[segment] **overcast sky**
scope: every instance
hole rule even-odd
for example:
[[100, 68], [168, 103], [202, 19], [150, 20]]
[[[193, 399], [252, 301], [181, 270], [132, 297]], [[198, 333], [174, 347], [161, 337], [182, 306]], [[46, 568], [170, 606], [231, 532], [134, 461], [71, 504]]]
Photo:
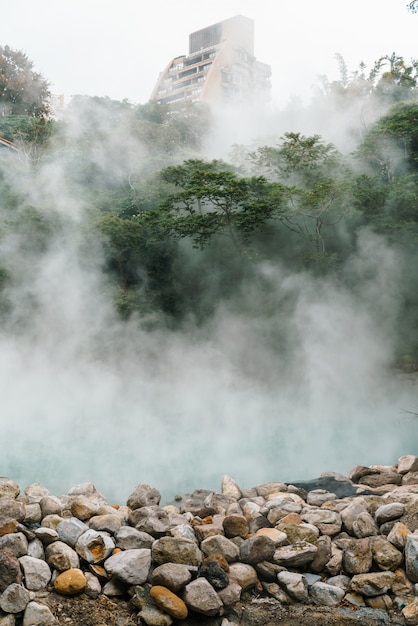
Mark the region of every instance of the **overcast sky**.
[[407, 0], [214, 0], [207, 2], [191, 0], [1, 0], [0, 44], [24, 51], [50, 83], [53, 93], [64, 94], [66, 103], [76, 94], [107, 96], [118, 100], [127, 99], [134, 103], [146, 103], [159, 74], [171, 58], [188, 52], [188, 37], [191, 32], [238, 14], [251, 18], [255, 21], [255, 53], [258, 60], [270, 64], [272, 68], [273, 100], [284, 105], [294, 95], [308, 96], [312, 85], [318, 82], [318, 75], [326, 74], [330, 79], [339, 76], [334, 54], [340, 53], [346, 61], [350, 71], [354, 71], [362, 59], [369, 67], [381, 56], [395, 52], [408, 60], [418, 57], [418, 17], [406, 11]]

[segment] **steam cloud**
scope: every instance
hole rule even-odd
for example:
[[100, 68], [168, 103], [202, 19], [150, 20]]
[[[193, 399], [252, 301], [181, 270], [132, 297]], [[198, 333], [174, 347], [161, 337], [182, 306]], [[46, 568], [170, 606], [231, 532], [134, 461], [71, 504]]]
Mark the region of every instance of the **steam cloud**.
[[[197, 488], [219, 489], [222, 474], [230, 474], [245, 488], [271, 480], [287, 481], [311, 478], [326, 470], [345, 473], [356, 464], [393, 464], [401, 454], [411, 453], [410, 443], [416, 438], [417, 424], [403, 415], [402, 408], [415, 408], [416, 388], [413, 381], [399, 377], [391, 368], [397, 333], [400, 278], [404, 270], [403, 260], [385, 246], [383, 239], [366, 230], [359, 237], [357, 249], [344, 268], [345, 286], [302, 272], [293, 272], [282, 263], [259, 263], [256, 279], [245, 284], [238, 298], [218, 300], [213, 318], [202, 327], [192, 325], [181, 332], [147, 325], [138, 317], [122, 323], [112, 309], [102, 268], [103, 261], [101, 245], [85, 246], [82, 199], [66, 190], [66, 165], [58, 159], [45, 166], [26, 189], [26, 200], [66, 216], [65, 229], [59, 228], [53, 244], [40, 258], [31, 251], [31, 232], [1, 238], [0, 259], [12, 265], [17, 286], [4, 290], [11, 312], [0, 333], [0, 388], [3, 442], [0, 471], [23, 486], [38, 481], [55, 493], [64, 493], [74, 484], [90, 481], [112, 501], [123, 502], [137, 483], [148, 483], [158, 488], [166, 499]], [[114, 165], [124, 159], [144, 159], [143, 149], [128, 138], [111, 136], [91, 154], [98, 168], [115, 173]], [[21, 191], [23, 181], [11, 167], [9, 182]]]

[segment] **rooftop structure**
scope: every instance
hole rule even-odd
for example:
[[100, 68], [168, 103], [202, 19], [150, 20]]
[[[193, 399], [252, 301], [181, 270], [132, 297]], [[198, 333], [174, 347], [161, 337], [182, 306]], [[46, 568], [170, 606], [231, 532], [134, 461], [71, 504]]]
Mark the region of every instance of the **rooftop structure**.
[[270, 98], [271, 83], [270, 85], [271, 70], [270, 66], [260, 62], [254, 57], [254, 21], [238, 14], [236, 16], [194, 32], [189, 35], [189, 54], [176, 57], [170, 61], [160, 76], [154, 88], [150, 100], [163, 104], [168, 104], [189, 101], [202, 101], [210, 104], [230, 102], [237, 103], [267, 102]]

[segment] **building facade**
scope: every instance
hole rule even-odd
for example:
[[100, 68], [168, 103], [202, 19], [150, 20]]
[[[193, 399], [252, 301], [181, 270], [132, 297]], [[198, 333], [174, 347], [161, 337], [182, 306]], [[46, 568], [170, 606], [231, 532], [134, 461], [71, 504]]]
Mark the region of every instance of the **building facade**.
[[161, 74], [149, 99], [162, 104], [168, 104], [189, 101], [200, 101], [212, 104], [227, 103], [257, 103], [269, 101], [271, 88], [271, 70], [270, 66], [257, 60], [254, 55], [254, 23], [251, 19], [238, 15], [190, 34], [188, 55], [178, 56], [171, 60]]

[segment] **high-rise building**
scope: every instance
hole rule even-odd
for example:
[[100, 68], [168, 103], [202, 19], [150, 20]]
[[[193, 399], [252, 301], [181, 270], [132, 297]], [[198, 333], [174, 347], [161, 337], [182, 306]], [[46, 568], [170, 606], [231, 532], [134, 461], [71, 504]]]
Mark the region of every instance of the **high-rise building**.
[[254, 55], [254, 20], [238, 15], [189, 34], [189, 53], [172, 59], [161, 74], [149, 99], [162, 104], [176, 103], [188, 101], [202, 101], [211, 104], [230, 102], [235, 103], [252, 103], [269, 101], [271, 88], [271, 69], [269, 65], [257, 61]]

